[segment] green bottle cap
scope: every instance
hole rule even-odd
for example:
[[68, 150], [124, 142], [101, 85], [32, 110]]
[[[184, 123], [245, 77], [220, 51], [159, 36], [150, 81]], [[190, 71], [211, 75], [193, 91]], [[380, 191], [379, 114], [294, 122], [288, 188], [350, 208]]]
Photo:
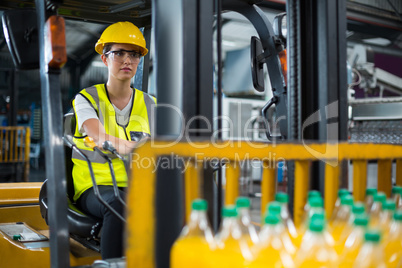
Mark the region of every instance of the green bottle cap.
[[383, 203], [385, 202], [387, 198], [385, 194], [386, 193], [380, 192], [378, 192], [378, 193], [374, 195], [374, 202], [379, 202]]
[[392, 189], [392, 194], [401, 194], [402, 190], [402, 187], [400, 186], [393, 186]]
[[313, 197], [321, 197], [321, 193], [320, 192], [315, 190], [312, 190], [308, 192], [308, 199], [312, 198]]
[[365, 236], [365, 241], [368, 241], [378, 243], [380, 241], [381, 237], [381, 235], [379, 231], [375, 230], [370, 230], [366, 232], [364, 238]]
[[194, 201], [193, 199], [192, 206], [192, 210], [202, 211], [206, 211], [208, 207], [208, 204], [206, 200], [202, 199], [195, 199]]
[[383, 210], [387, 210], [394, 211], [396, 210], [396, 204], [393, 200], [389, 199], [387, 199], [383, 204]]
[[402, 221], [402, 211], [396, 211], [393, 216], [393, 218], [397, 221]]
[[246, 197], [238, 197], [236, 200], [236, 207], [239, 208], [249, 208], [250, 206], [250, 199]]
[[310, 208], [311, 207], [315, 207], [315, 208], [319, 207], [323, 207], [323, 199], [320, 197], [313, 197], [309, 199]]
[[315, 219], [316, 220], [311, 220], [309, 226], [309, 230], [313, 231], [314, 232], [322, 232], [324, 228], [324, 222], [323, 220]]
[[343, 188], [342, 188], [338, 190], [338, 197], [340, 198], [345, 195], [350, 195], [350, 193], [347, 189]]
[[269, 203], [267, 207], [267, 211], [270, 213], [276, 214], [280, 214], [281, 210], [281, 205], [280, 203], [276, 201], [273, 201]]
[[364, 204], [360, 202], [356, 202], [353, 206], [352, 209], [352, 213], [355, 214], [361, 214], [365, 212], [365, 206]]
[[359, 226], [367, 226], [368, 224], [368, 217], [366, 216], [358, 216], [360, 217], [356, 217], [354, 220], [354, 225]]
[[353, 197], [350, 195], [345, 195], [341, 197], [341, 205], [346, 205], [353, 206]]
[[283, 192], [278, 192], [277, 194], [276, 192], [275, 199], [275, 200], [281, 203], [288, 203], [289, 199], [288, 194]]
[[317, 219], [317, 220], [321, 220], [324, 221], [325, 224], [325, 216], [324, 212], [317, 212], [312, 215], [311, 216], [310, 221], [313, 221]]
[[235, 206], [234, 205], [231, 205], [223, 207], [222, 212], [222, 216], [225, 217], [237, 217], [238, 214]]
[[265, 218], [265, 223], [271, 225], [275, 225], [279, 223], [280, 221], [280, 217], [279, 219], [278, 214], [268, 213]]
[[368, 195], [375, 196], [373, 195], [377, 194], [377, 189], [375, 188], [367, 188], [366, 191], [366, 195]]

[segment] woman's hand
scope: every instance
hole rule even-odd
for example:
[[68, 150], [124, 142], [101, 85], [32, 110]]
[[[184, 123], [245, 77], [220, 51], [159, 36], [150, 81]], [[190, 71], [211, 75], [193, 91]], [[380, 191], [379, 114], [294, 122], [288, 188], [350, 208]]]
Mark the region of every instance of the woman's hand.
[[133, 149], [137, 147], [138, 142], [133, 141], [129, 141], [115, 137], [111, 135], [106, 134], [105, 128], [98, 119], [92, 119], [94, 118], [86, 120], [83, 124], [83, 127], [86, 134], [93, 139], [93, 140], [98, 147], [102, 148], [103, 143], [106, 141], [110, 141], [116, 149], [119, 154], [127, 155], [127, 154], [131, 153]]

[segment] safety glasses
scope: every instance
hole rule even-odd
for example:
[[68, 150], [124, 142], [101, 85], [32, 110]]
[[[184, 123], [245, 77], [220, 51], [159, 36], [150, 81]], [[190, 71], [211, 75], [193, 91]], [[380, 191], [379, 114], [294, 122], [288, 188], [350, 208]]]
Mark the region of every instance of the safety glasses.
[[136, 61], [140, 59], [142, 55], [139, 51], [118, 50], [117, 50], [115, 51], [109, 51], [105, 53], [105, 55], [109, 55], [110, 59], [111, 59], [116, 62], [123, 63], [127, 58], [127, 57], [132, 61]]

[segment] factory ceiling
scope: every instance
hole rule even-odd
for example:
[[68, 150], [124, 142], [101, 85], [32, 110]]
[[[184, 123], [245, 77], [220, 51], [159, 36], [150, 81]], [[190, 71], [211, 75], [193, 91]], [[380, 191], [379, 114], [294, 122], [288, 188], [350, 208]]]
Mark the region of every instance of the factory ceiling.
[[[151, 0], [99, 0], [81, 1], [63, 0], [58, 13], [66, 18], [66, 39], [69, 58], [73, 60], [80, 60], [93, 53], [93, 45], [107, 24], [118, 21], [128, 20], [140, 27], [151, 27]], [[394, 49], [402, 48], [402, 1], [396, 0], [377, 1], [373, 0], [347, 0], [348, 40], [355, 42], [364, 42]], [[256, 33], [249, 22], [239, 14], [224, 14], [223, 41], [223, 50], [229, 50], [238, 49], [249, 44], [250, 36]], [[285, 11], [285, 1], [255, 1], [265, 12], [271, 21], [275, 15]], [[1, 0], [0, 5], [0, 11], [19, 8], [35, 8], [35, 0]], [[7, 52], [3, 33], [0, 30], [0, 53]]]
[[[95, 55], [94, 46], [102, 31], [111, 23], [118, 21], [130, 21], [140, 27], [151, 27], [152, 0], [91, 0], [83, 1], [63, 0], [58, 13], [66, 18], [66, 38], [68, 58], [68, 64], [74, 64], [92, 61]], [[346, 0], [347, 14], [347, 39], [350, 44], [362, 44], [369, 45], [379, 50], [402, 58], [402, 1], [396, 0], [377, 1], [373, 0]], [[248, 20], [236, 13], [227, 12], [223, 14], [222, 41], [223, 54], [228, 51], [239, 49], [249, 46], [251, 36], [257, 34]], [[267, 15], [271, 22], [275, 15], [286, 11], [286, 0], [277, 0], [273, 1], [255, 1]], [[0, 15], [6, 10], [21, 8], [35, 9], [35, 0], [1, 0], [0, 5]], [[9, 56], [9, 52], [3, 32], [0, 31], [0, 62], [0, 68], [13, 68], [9, 61], [3, 60]], [[0, 94], [2, 89], [0, 84]]]

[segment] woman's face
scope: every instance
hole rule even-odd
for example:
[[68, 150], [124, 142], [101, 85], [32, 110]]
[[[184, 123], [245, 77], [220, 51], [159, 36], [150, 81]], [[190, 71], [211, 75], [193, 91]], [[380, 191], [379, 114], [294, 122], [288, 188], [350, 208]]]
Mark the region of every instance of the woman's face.
[[107, 54], [109, 55], [102, 54], [102, 60], [108, 68], [109, 72], [109, 77], [112, 78], [123, 81], [124, 80], [130, 80], [135, 75], [138, 65], [140, 61], [140, 57], [133, 57], [133, 53], [129, 53], [132, 52], [139, 51], [137, 47], [133, 45], [127, 44], [113, 44], [111, 50]]

